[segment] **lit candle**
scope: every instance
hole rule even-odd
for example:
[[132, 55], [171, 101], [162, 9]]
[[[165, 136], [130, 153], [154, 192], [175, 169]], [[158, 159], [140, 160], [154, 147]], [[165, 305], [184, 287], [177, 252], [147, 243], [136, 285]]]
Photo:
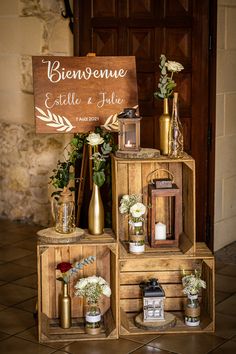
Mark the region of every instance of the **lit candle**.
[[160, 222], [159, 222], [155, 224], [155, 240], [166, 240], [166, 225]]
[[130, 140], [128, 140], [128, 141], [125, 145], [125, 147], [129, 147], [127, 148], [132, 147], [132, 144], [130, 142]]

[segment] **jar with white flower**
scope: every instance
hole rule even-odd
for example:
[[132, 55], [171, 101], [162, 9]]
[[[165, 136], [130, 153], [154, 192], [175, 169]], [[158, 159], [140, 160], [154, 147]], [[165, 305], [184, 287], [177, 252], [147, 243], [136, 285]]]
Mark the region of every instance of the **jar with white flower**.
[[200, 306], [199, 299], [198, 299], [201, 288], [205, 289], [206, 287], [206, 283], [205, 281], [201, 279], [201, 271], [196, 269], [195, 268], [194, 273], [186, 275], [184, 274], [183, 278], [182, 279], [182, 283], [184, 288], [183, 290], [184, 294], [186, 294], [188, 298], [185, 307], [185, 324], [192, 327], [199, 326], [200, 322], [200, 313], [201, 311]]
[[145, 252], [145, 241], [144, 224], [144, 220], [145, 222], [144, 216], [146, 212], [146, 207], [141, 201], [141, 196], [133, 194], [131, 195], [124, 195], [121, 200], [119, 210], [121, 214], [128, 214], [129, 218], [129, 252], [132, 253], [139, 254]]
[[99, 276], [94, 275], [89, 277], [80, 279], [75, 286], [76, 292], [75, 290], [75, 295], [84, 297], [86, 299], [85, 322], [85, 330], [87, 334], [94, 335], [99, 334], [101, 330], [101, 326], [102, 320], [101, 311], [99, 305], [99, 300], [103, 295], [109, 297], [111, 296], [111, 290], [106, 280]]

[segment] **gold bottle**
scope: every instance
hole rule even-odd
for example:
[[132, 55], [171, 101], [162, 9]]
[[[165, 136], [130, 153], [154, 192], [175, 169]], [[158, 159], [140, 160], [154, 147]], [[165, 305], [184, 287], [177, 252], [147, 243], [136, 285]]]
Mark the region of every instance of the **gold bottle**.
[[169, 144], [168, 140], [169, 138], [169, 134], [170, 118], [168, 106], [168, 98], [164, 98], [163, 105], [163, 113], [160, 117], [159, 119], [160, 135], [160, 149], [161, 155], [168, 155]]
[[179, 158], [183, 157], [184, 150], [183, 149], [184, 142], [183, 141], [183, 128], [179, 118], [178, 101], [178, 94], [176, 91], [174, 94], [173, 103], [172, 116], [170, 121], [169, 136], [169, 157], [172, 158]]
[[99, 235], [103, 233], [104, 225], [104, 209], [99, 187], [94, 183], [93, 184], [93, 188], [92, 195], [89, 206], [88, 217], [88, 229], [90, 234], [95, 235]]
[[64, 329], [70, 328], [71, 326], [71, 299], [68, 293], [68, 285], [67, 283], [63, 283], [63, 293], [60, 300], [60, 326]]

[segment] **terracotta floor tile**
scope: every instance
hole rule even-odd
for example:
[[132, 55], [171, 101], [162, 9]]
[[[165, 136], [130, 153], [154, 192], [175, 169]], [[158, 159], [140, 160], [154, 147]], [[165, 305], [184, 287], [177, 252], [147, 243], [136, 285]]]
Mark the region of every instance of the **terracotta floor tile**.
[[231, 293], [236, 292], [236, 284], [235, 277], [228, 276], [219, 274], [216, 274], [216, 290], [218, 291], [222, 291]]
[[236, 321], [235, 317], [231, 316], [223, 315], [225, 314], [216, 313], [216, 328], [215, 335], [221, 337], [225, 338], [229, 338], [235, 335], [236, 337]]
[[158, 335], [146, 334], [142, 334], [144, 335], [133, 335], [125, 336], [121, 336], [119, 337], [125, 339], [129, 340], [143, 344], [146, 344], [151, 341], [158, 337]]
[[230, 264], [232, 265], [226, 265], [226, 266], [222, 268], [217, 271], [218, 274], [227, 275], [227, 276], [236, 277], [236, 265]]
[[0, 326], [1, 330], [5, 333], [12, 334], [12, 335], [25, 330], [28, 328], [33, 327], [35, 324], [32, 314], [28, 312], [19, 309], [13, 308], [9, 308], [2, 311], [1, 310], [0, 317]]
[[[37, 289], [37, 275], [35, 272], [34, 274], [27, 276], [26, 276], [22, 278], [12, 282], [14, 284], [23, 286], [35, 289]], [[34, 269], [31, 270], [34, 271]], [[27, 269], [29, 269], [28, 267]]]
[[132, 354], [169, 354], [172, 352], [164, 350], [149, 346], [150, 345], [146, 345], [132, 352]]
[[25, 257], [19, 258], [13, 261], [14, 263], [15, 264], [20, 265], [31, 268], [31, 269], [35, 270], [37, 266], [37, 259], [36, 254], [31, 254]]
[[7, 306], [11, 306], [18, 303], [25, 301], [37, 295], [37, 291], [34, 289], [32, 289], [9, 283], [10, 284], [3, 285], [1, 286], [0, 297], [0, 304], [6, 305]]
[[6, 306], [5, 306], [1, 304], [0, 304], [0, 311], [4, 310], [5, 308], [6, 310]]
[[126, 354], [131, 352], [139, 348], [141, 344], [135, 343], [135, 342], [123, 339], [120, 339], [116, 340], [109, 340], [89, 341], [75, 342], [63, 348], [64, 351], [68, 351], [69, 353], [76, 354], [80, 353], [81, 354]]
[[212, 351], [211, 354], [231, 354], [236, 353], [236, 342], [231, 340], [232, 341], [227, 341], [227, 342], [223, 344], [219, 347]]
[[2, 246], [4, 247], [0, 247], [0, 260], [7, 262], [9, 262], [32, 254], [32, 251], [27, 250], [16, 247], [10, 246], [12, 247], [6, 246]]
[[203, 334], [180, 334], [176, 335], [164, 335], [156, 339], [148, 344], [149, 346], [153, 346], [157, 348], [176, 353], [181, 354], [206, 354], [213, 349], [224, 342], [224, 339], [218, 337], [213, 335]]
[[216, 306], [216, 312], [225, 314], [231, 316], [236, 316], [236, 294], [235, 294], [231, 296], [227, 298], [227, 299], [220, 303]]
[[34, 251], [36, 254], [37, 242], [37, 238], [35, 235], [35, 237], [28, 239], [15, 243], [15, 246], [18, 247], [32, 251]]
[[28, 354], [48, 354], [52, 353], [56, 350], [55, 349], [34, 343], [15, 337], [11, 337], [7, 339], [0, 342], [0, 352], [6, 354], [17, 354], [21, 353]]
[[14, 305], [14, 307], [24, 310], [29, 312], [34, 313], [36, 312], [37, 296], [35, 297], [34, 297], [21, 303]]
[[[38, 331], [37, 326], [36, 326], [29, 328], [22, 332], [17, 334], [16, 336], [20, 338], [28, 340], [32, 342], [38, 343]], [[44, 344], [55, 349], [59, 349], [63, 348], [67, 345], [72, 344], [72, 342], [52, 342]]]
[[7, 339], [5, 338], [9, 337], [9, 334], [1, 332], [0, 333], [0, 341], [3, 339]]
[[35, 268], [30, 268], [15, 264], [11, 262], [7, 263], [5, 263], [5, 264], [1, 266], [0, 279], [3, 281], [7, 282], [11, 282], [15, 280], [31, 274], [35, 273]]
[[231, 293], [227, 293], [218, 291], [216, 291], [215, 296], [215, 302], [216, 304], [220, 303], [226, 299], [231, 296]]

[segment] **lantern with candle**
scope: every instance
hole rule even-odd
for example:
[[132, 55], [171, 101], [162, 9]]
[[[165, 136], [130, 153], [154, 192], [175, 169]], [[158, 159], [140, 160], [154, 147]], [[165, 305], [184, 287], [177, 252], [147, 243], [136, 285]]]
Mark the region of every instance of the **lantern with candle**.
[[165, 295], [164, 291], [162, 287], [159, 283], [157, 279], [151, 279], [147, 282], [143, 282], [139, 285], [142, 290], [143, 296], [143, 321], [146, 322], [152, 321], [151, 322], [162, 320], [166, 319], [165, 318], [164, 311], [164, 305]]
[[147, 177], [150, 178], [155, 173], [159, 175], [164, 173], [168, 173], [168, 178], [164, 177], [163, 178], [151, 179], [148, 186], [148, 196], [149, 204], [151, 209], [148, 216], [148, 226], [149, 240], [151, 247], [178, 247], [179, 243], [180, 225], [180, 205], [181, 201], [180, 196], [180, 190], [174, 182], [174, 176], [168, 170], [162, 169], [156, 169]]
[[136, 108], [125, 108], [123, 112], [118, 115], [119, 129], [119, 150], [127, 152], [132, 151], [139, 151], [140, 149], [140, 122], [142, 118], [137, 116], [136, 112]]

